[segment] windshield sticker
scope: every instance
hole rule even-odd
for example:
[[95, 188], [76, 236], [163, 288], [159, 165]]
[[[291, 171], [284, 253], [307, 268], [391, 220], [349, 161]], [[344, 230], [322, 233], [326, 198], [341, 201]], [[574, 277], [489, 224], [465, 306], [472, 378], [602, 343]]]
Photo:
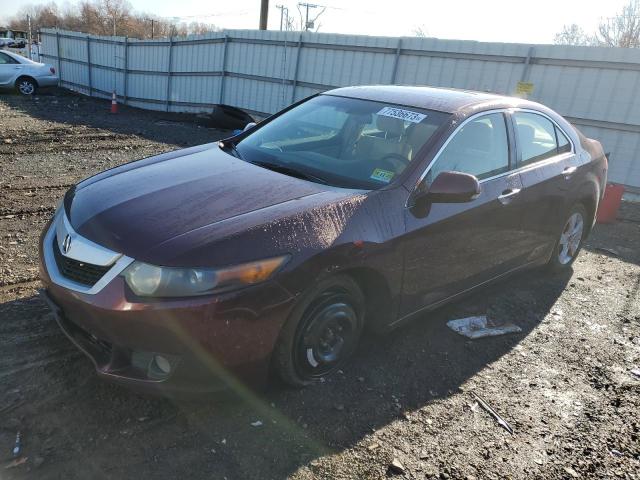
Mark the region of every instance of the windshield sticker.
[[397, 108], [391, 107], [383, 107], [376, 115], [380, 115], [399, 119], [414, 123], [419, 123], [427, 117], [427, 115], [419, 113]]
[[370, 178], [376, 180], [386, 183], [389, 183], [395, 174], [394, 172], [378, 168], [376, 168], [373, 172]]

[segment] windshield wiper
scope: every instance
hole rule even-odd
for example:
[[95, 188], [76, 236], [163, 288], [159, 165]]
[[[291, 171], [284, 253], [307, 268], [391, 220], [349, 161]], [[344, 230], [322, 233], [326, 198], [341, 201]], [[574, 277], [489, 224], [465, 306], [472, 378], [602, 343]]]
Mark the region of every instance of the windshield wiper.
[[329, 183], [324, 179], [315, 175], [308, 173], [292, 167], [287, 166], [269, 162], [261, 161], [253, 161], [252, 164], [280, 173], [294, 177], [319, 183], [326, 185]]
[[232, 154], [238, 158], [244, 160], [238, 149], [236, 147], [235, 143], [230, 141], [222, 141], [222, 140], [218, 142], [218, 144], [219, 148], [224, 149], [222, 150], [227, 149], [231, 150]]

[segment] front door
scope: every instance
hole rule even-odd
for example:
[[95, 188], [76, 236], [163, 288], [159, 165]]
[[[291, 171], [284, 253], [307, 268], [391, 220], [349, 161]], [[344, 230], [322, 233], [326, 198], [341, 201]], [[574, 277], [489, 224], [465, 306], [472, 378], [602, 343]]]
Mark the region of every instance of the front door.
[[0, 52], [0, 85], [6, 86], [10, 84], [13, 79], [16, 75], [21, 66], [17, 61], [8, 55]]
[[522, 185], [519, 174], [510, 172], [513, 162], [505, 115], [500, 112], [472, 117], [457, 130], [436, 158], [425, 178], [428, 185], [441, 171], [459, 171], [475, 175], [480, 180], [481, 194], [475, 199], [466, 203], [432, 203], [423, 210], [405, 209], [407, 232], [404, 239], [405, 267], [401, 316], [407, 315], [459, 293], [508, 271], [521, 264], [527, 256], [521, 222], [524, 209], [519, 197]]

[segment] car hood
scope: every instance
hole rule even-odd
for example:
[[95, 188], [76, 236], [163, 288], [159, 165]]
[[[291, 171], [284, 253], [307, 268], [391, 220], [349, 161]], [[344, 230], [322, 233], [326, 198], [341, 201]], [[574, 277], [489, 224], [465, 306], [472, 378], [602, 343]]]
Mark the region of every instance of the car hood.
[[[237, 225], [236, 229], [246, 229], [269, 220], [272, 215], [292, 214], [296, 211], [310, 207], [309, 198], [318, 198], [311, 203], [315, 205], [334, 201], [349, 195], [344, 189], [337, 189], [280, 174], [248, 163], [223, 152], [214, 143], [134, 162], [102, 173], [79, 184], [65, 198], [65, 208], [71, 224], [79, 234], [101, 245], [140, 260], [171, 264], [171, 258], [162, 247], [175, 237], [186, 238], [190, 232], [206, 230], [211, 233], [213, 226], [224, 223]], [[226, 227], [225, 234], [232, 234]]]

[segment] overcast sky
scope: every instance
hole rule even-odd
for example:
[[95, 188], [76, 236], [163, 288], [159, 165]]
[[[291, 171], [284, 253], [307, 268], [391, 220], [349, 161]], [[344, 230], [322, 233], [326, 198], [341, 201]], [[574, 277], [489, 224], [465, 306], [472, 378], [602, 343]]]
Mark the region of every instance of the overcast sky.
[[[564, 24], [577, 23], [590, 33], [595, 30], [601, 18], [615, 15], [629, 0], [436, 0], [330, 0], [314, 2], [328, 6], [318, 20], [321, 32], [396, 36], [411, 35], [418, 26], [430, 37], [506, 42], [551, 43], [555, 33], [561, 30]], [[150, 12], [163, 17], [179, 17], [184, 21], [199, 21], [214, 24], [225, 29], [253, 29], [258, 27], [260, 0], [209, 1], [195, 0], [130, 0], [134, 9], [141, 12]], [[280, 4], [288, 6], [291, 15], [298, 16], [297, 1], [281, 0], [270, 0], [269, 29], [279, 29], [280, 12], [275, 5]], [[24, 4], [45, 2], [22, 0], [0, 0], [0, 24], [4, 22]], [[57, 2], [61, 7], [72, 2], [66, 0]], [[311, 17], [318, 13], [321, 9], [311, 9]]]

